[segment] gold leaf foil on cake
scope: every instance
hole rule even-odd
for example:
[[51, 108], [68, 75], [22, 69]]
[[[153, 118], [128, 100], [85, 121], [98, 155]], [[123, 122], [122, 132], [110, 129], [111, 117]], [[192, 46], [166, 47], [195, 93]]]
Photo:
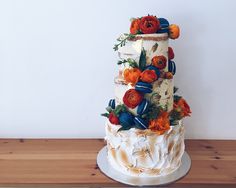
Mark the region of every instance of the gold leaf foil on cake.
[[120, 150], [119, 153], [120, 157], [120, 161], [124, 164], [122, 165], [128, 166], [132, 165], [129, 163], [127, 154], [124, 150]]
[[147, 174], [152, 175], [159, 175], [161, 170], [162, 169], [157, 168], [155, 169], [149, 169], [145, 171]]
[[152, 36], [139, 36], [141, 35], [137, 36], [139, 35], [135, 36], [134, 38], [128, 40], [131, 41], [135, 41], [139, 40], [143, 39], [141, 40], [152, 41], [163, 41], [168, 39], [168, 35], [164, 36], [154, 36], [156, 37]]
[[170, 153], [174, 145], [174, 144], [173, 140], [170, 144], [169, 142], [168, 149], [168, 153]]
[[112, 148], [110, 151], [113, 158], [116, 160], [116, 150]]
[[177, 144], [176, 147], [175, 158], [178, 158], [180, 153], [180, 144]]
[[128, 171], [132, 174], [138, 175], [139, 174], [143, 171], [139, 168], [131, 167], [133, 168], [129, 168]]

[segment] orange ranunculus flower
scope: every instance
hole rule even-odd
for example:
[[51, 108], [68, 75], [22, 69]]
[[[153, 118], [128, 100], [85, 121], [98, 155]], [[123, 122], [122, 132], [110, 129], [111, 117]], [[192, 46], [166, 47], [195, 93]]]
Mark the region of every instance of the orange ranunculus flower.
[[141, 71], [137, 68], [127, 68], [128, 69], [125, 69], [123, 74], [124, 76], [124, 80], [128, 83], [132, 83], [130, 84], [135, 85], [138, 81], [140, 77]]
[[150, 83], [154, 82], [158, 78], [155, 71], [153, 70], [146, 70], [142, 72], [140, 76], [140, 80], [142, 80], [144, 82]]
[[153, 131], [154, 132], [155, 132], [160, 135], [164, 134], [166, 131], [170, 129], [170, 125], [169, 114], [168, 112], [163, 112], [157, 117], [159, 118], [150, 121], [149, 124], [149, 129]]
[[159, 56], [154, 56], [151, 61], [152, 61], [153, 66], [154, 66], [160, 69], [160, 70], [165, 68], [167, 63], [167, 60], [165, 56], [161, 55]]
[[139, 24], [140, 26], [140, 19], [134, 19], [131, 23], [130, 29], [130, 33], [134, 35], [138, 33], [140, 28]]
[[178, 38], [180, 34], [180, 30], [178, 25], [172, 24], [169, 26], [169, 35], [171, 39], [177, 39]]
[[140, 31], [145, 34], [147, 34], [156, 33], [160, 28], [160, 23], [158, 19], [156, 18], [158, 17], [152, 16], [144, 16], [146, 17], [142, 17], [140, 23]]
[[123, 98], [123, 101], [126, 106], [133, 109], [134, 108], [138, 106], [141, 102], [143, 99], [143, 95], [134, 89], [131, 89], [127, 90]]
[[183, 117], [190, 116], [191, 112], [191, 110], [189, 106], [186, 101], [182, 98], [181, 97], [178, 101], [174, 102], [174, 109], [176, 109], [176, 111], [180, 112], [181, 117]]

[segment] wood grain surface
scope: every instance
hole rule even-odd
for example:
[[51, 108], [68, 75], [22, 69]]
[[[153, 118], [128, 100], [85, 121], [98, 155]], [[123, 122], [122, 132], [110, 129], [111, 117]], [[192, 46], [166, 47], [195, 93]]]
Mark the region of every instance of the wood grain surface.
[[[101, 173], [96, 163], [96, 157], [98, 152], [106, 143], [101, 139], [25, 139], [0, 139], [0, 187], [50, 187], [54, 186], [59, 187], [120, 187], [125, 186], [110, 179]], [[171, 187], [231, 187], [236, 187], [236, 141], [197, 140], [186, 140], [186, 149], [192, 160], [192, 166], [190, 171], [186, 177], [173, 184], [169, 185]]]

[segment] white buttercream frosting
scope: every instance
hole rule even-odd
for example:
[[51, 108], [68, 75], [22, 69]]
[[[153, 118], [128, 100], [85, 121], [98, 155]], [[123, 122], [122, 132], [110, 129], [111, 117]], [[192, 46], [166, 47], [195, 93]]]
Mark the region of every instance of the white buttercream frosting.
[[[167, 32], [162, 34], [148, 34], [136, 35], [141, 39], [135, 40], [127, 41], [124, 47], [119, 48], [118, 52], [120, 59], [126, 59], [130, 58], [136, 60], [134, 61], [139, 62], [141, 51], [143, 48], [146, 52], [146, 59], [147, 65], [151, 65], [151, 60], [154, 56], [158, 56], [162, 55], [166, 57], [167, 61], [168, 62], [168, 36]], [[124, 69], [130, 67], [128, 66], [130, 65], [126, 64], [124, 65], [120, 65], [120, 71], [122, 72]], [[168, 63], [167, 64], [167, 65], [164, 71], [168, 71]], [[151, 40], [152, 38], [158, 40]], [[153, 47], [156, 46], [156, 49]]]
[[120, 127], [120, 125], [114, 125], [107, 121], [106, 126], [106, 138], [108, 149], [108, 159], [112, 166], [119, 171], [123, 172], [122, 173], [134, 176], [159, 176], [166, 175], [174, 171], [179, 167], [181, 162], [181, 158], [184, 152], [184, 129], [181, 120], [178, 125], [173, 126], [166, 132], [162, 135], [159, 135], [149, 129], [143, 130], [132, 128], [129, 130], [116, 132]]

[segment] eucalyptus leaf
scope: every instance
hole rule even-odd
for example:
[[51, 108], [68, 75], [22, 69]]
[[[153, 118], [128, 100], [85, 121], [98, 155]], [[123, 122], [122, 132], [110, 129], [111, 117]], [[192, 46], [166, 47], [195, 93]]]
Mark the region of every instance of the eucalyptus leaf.
[[105, 108], [107, 109], [106, 110], [110, 113], [112, 110], [113, 109], [109, 106]]
[[143, 49], [145, 48], [143, 48], [140, 55], [139, 64], [139, 68], [142, 72], [145, 68], [146, 66], [146, 51]]

